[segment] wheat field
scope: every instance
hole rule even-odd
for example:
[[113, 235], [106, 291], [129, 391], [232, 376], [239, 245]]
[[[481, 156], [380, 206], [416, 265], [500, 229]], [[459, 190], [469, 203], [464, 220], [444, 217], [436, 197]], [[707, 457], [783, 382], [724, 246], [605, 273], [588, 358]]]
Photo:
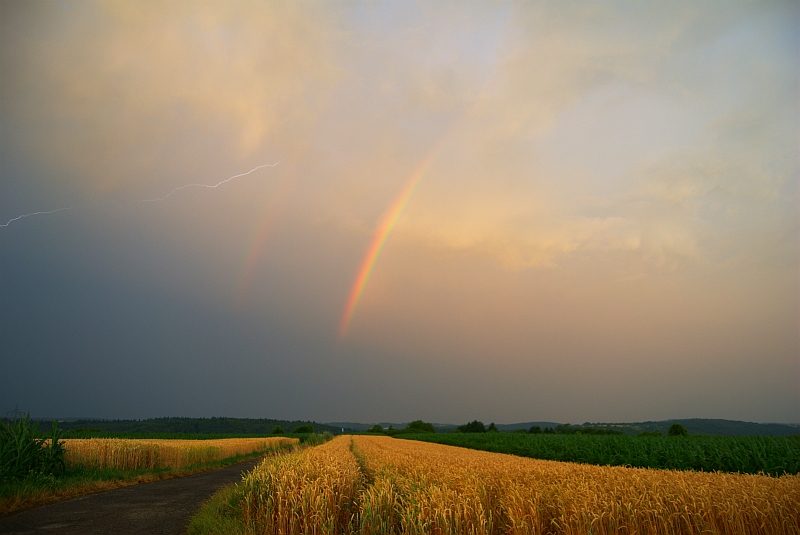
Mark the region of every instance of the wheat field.
[[131, 470], [163, 468], [183, 468], [255, 452], [277, 449], [283, 446], [298, 442], [297, 438], [269, 437], [267, 438], [244, 438], [197, 440], [159, 439], [111, 439], [101, 438], [79, 439], [64, 439], [66, 454], [65, 459], [67, 466], [84, 466], [93, 468]]
[[243, 519], [259, 533], [283, 534], [349, 533], [356, 515], [358, 494], [363, 485], [363, 478], [355, 457], [351, 452], [349, 438], [340, 436], [320, 446], [308, 449], [295, 454], [267, 459], [244, 477], [240, 486]]
[[338, 437], [319, 447], [265, 460], [237, 485], [235, 495], [244, 532], [283, 535], [306, 534], [517, 534], [627, 534], [650, 535], [685, 534], [800, 534], [800, 478], [794, 476], [772, 477], [768, 476], [606, 467], [530, 459], [434, 444], [375, 436]]
[[773, 477], [753, 475], [658, 470], [597, 466], [537, 460], [431, 444], [367, 436], [354, 438], [355, 452], [362, 457], [368, 475], [375, 483], [364, 491], [361, 506], [361, 533], [500, 533], [523, 534], [543, 533], [594, 534], [635, 533], [639, 534], [708, 533], [800, 533], [800, 478], [796, 476]]

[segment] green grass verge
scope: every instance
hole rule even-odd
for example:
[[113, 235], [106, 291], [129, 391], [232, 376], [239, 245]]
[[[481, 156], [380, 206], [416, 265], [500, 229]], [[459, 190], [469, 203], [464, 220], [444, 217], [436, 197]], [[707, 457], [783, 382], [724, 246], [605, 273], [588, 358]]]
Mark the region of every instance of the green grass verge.
[[761, 473], [776, 476], [800, 473], [800, 437], [731, 437], [709, 436], [619, 436], [563, 435], [509, 433], [453, 433], [449, 434], [433, 434], [401, 435], [405, 439], [418, 440], [499, 453], [503, 453], [540, 459], [600, 465], [663, 469], [730, 472], [757, 474]]
[[[276, 449], [271, 449], [237, 456], [178, 469], [166, 468], [130, 471], [107, 469], [96, 469], [81, 467], [68, 468], [58, 476], [36, 474], [23, 480], [7, 481], [0, 484], [0, 515], [5, 515], [39, 505], [101, 491], [136, 484], [174, 478], [212, 470], [259, 457], [269, 453], [274, 453]], [[291, 444], [279, 449], [291, 449]]]
[[240, 503], [241, 497], [235, 485], [229, 485], [214, 494], [199, 510], [192, 518], [188, 527], [187, 535], [250, 535], [255, 532], [243, 521]]

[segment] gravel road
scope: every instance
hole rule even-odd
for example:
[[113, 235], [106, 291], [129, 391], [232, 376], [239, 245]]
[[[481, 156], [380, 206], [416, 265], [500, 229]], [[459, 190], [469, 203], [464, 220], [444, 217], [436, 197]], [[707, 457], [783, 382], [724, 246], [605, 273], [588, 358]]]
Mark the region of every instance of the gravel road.
[[28, 510], [0, 519], [0, 534], [19, 534], [50, 533], [62, 535], [114, 534], [120, 535], [151, 534], [179, 535], [185, 532], [190, 518], [203, 502], [221, 487], [240, 480], [242, 472], [251, 470], [261, 459], [257, 459], [216, 470], [179, 478], [125, 487], [55, 503]]

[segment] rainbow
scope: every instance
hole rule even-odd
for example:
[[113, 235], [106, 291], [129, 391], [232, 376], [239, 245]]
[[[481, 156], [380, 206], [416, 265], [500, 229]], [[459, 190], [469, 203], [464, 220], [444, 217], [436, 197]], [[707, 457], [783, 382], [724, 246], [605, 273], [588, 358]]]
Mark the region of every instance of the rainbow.
[[429, 154], [412, 174], [396, 198], [385, 212], [377, 227], [366, 254], [361, 264], [347, 300], [340, 324], [339, 331], [339, 339], [344, 338], [358, 304], [384, 246], [420, 181], [427, 171], [442, 147], [444, 138]]

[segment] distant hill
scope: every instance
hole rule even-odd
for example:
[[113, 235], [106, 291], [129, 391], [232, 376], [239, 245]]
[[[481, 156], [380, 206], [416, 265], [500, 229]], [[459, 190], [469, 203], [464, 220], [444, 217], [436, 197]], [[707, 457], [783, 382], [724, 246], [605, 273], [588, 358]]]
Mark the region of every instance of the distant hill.
[[[362, 432], [370, 429], [376, 423], [340, 422], [316, 423], [311, 421], [215, 417], [209, 418], [194, 418], [166, 417], [138, 420], [72, 419], [59, 419], [59, 428], [66, 430], [99, 430], [113, 433], [216, 434], [268, 434], [278, 425], [288, 432], [301, 425], [311, 425], [317, 433], [326, 431], [336, 434]], [[765, 424], [732, 420], [688, 418], [628, 423], [586, 422], [573, 428], [589, 427], [616, 430], [633, 435], [641, 433], [658, 431], [665, 435], [672, 423], [679, 422], [684, 425], [690, 434], [728, 436], [777, 436], [800, 435], [800, 424]], [[495, 424], [501, 432], [511, 432], [522, 429], [527, 430], [534, 426], [554, 428], [563, 424], [556, 422], [533, 421], [508, 424]], [[459, 424], [435, 424], [437, 432], [444, 433], [453, 432]], [[378, 422], [384, 428], [404, 429], [408, 422]], [[37, 419], [41, 430], [49, 429], [52, 419]]]
[[371, 423], [343, 422], [326, 422], [326, 426], [327, 425], [334, 427], [338, 427], [341, 432], [341, 428], [350, 429], [354, 431], [360, 432], [365, 431], [371, 428], [377, 424]]
[[629, 423], [584, 423], [583, 426], [614, 429], [619, 430], [626, 434], [638, 434], [642, 432], [650, 432], [659, 431], [664, 435], [673, 423], [678, 422], [685, 426], [690, 434], [720, 436], [779, 436], [800, 435], [800, 424], [785, 424], [769, 423], [765, 424], [732, 420], [716, 419], [686, 418], [688, 419], [674, 419], [659, 421], [653, 421]]
[[[732, 420], [716, 419], [689, 418], [658, 421], [623, 423], [587, 423], [571, 426], [577, 429], [588, 427], [618, 430], [625, 434], [635, 435], [644, 432], [653, 432], [658, 431], [666, 435], [670, 426], [675, 422], [679, 422], [685, 426], [690, 434], [720, 436], [779, 436], [800, 435], [800, 424], [765, 424]], [[548, 427], [555, 428], [564, 423], [544, 421], [533, 421], [508, 424], [495, 424], [501, 432], [511, 432], [522, 429], [527, 430], [534, 426], [538, 426], [543, 429]], [[335, 422], [328, 422], [327, 425], [363, 432], [375, 425], [375, 423]], [[451, 432], [457, 428], [458, 424], [440, 424], [434, 423], [437, 432], [445, 433]], [[383, 428], [387, 428], [391, 425], [396, 429], [406, 428], [407, 422], [379, 422]], [[488, 426], [489, 422], [483, 422]]]
[[[779, 436], [800, 435], [800, 425], [794, 424], [765, 424], [732, 420], [714, 419], [688, 418], [690, 419], [672, 419], [668, 420], [626, 423], [599, 423], [586, 422], [580, 425], [572, 425], [573, 428], [589, 427], [603, 429], [612, 429], [627, 434], [635, 435], [643, 432], [653, 432], [658, 431], [666, 435], [670, 426], [677, 421], [685, 426], [690, 434], [717, 436]], [[543, 429], [547, 427], [554, 428], [561, 424], [553, 422], [526, 422], [513, 424], [496, 424], [500, 431], [509, 432], [520, 429], [527, 429], [535, 425]]]
[[[98, 430], [115, 433], [138, 433], [149, 434], [164, 433], [171, 434], [175, 433], [186, 434], [269, 434], [277, 426], [282, 427], [287, 433], [301, 425], [311, 425], [316, 433], [329, 431], [334, 434], [342, 434], [342, 426], [336, 427], [330, 425], [307, 421], [294, 421], [267, 419], [230, 418], [224, 417], [196, 418], [166, 417], [138, 420], [113, 420], [91, 419], [59, 420], [59, 428], [65, 430]], [[51, 422], [47, 420], [40, 420], [39, 428], [45, 430], [49, 429]], [[344, 429], [350, 432], [354, 429]]]
[[548, 427], [554, 428], [562, 424], [554, 422], [522, 422], [524, 423], [504, 424], [496, 424], [496, 427], [502, 432], [511, 432], [517, 430], [523, 429], [527, 431], [534, 426], [538, 426], [543, 429]]
[[[347, 422], [326, 422], [326, 425], [343, 428], [359, 432], [367, 431], [376, 425], [379, 425], [385, 429], [387, 429], [391, 426], [395, 429], [405, 429], [409, 422], [385, 422], [369, 423]], [[434, 426], [438, 432], [450, 432], [456, 429], [458, 426], [454, 424], [441, 424], [433, 423]]]

